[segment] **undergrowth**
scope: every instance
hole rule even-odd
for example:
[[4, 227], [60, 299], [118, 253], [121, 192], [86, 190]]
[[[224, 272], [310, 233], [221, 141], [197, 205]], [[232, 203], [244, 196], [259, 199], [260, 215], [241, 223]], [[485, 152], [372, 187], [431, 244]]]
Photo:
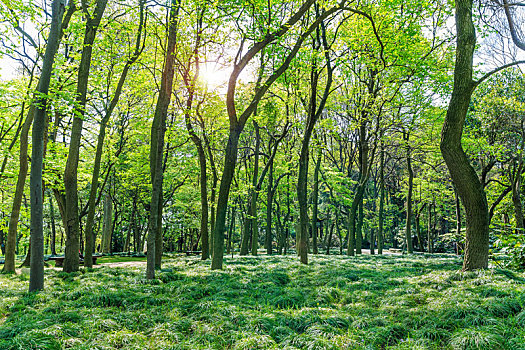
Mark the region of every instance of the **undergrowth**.
[[525, 276], [505, 270], [493, 270], [465, 273], [460, 272], [460, 260], [447, 256], [352, 256], [311, 256], [310, 266], [302, 266], [295, 257], [266, 256], [226, 259], [224, 271], [210, 271], [208, 262], [202, 262], [196, 257], [178, 257], [167, 260], [155, 281], [144, 280], [144, 267], [102, 268], [70, 274], [46, 270], [46, 290], [38, 294], [27, 294], [27, 276], [0, 276], [0, 349], [329, 349], [448, 349], [457, 350], [492, 349], [525, 350]]

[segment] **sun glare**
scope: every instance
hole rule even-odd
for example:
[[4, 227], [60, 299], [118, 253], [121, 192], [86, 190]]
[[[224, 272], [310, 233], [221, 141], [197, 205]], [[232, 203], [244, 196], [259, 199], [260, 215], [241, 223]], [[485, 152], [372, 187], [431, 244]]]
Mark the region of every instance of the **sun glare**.
[[229, 67], [226, 67], [215, 62], [206, 62], [201, 67], [200, 78], [203, 83], [207, 85], [208, 89], [213, 90], [219, 88], [219, 89], [226, 88], [229, 78], [231, 73]]

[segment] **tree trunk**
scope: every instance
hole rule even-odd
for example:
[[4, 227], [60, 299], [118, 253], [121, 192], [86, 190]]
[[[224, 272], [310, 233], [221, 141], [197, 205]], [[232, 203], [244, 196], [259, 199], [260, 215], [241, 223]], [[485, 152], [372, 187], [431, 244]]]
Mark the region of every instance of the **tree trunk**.
[[[461, 237], [461, 209], [460, 200], [456, 189], [454, 186], [455, 201], [456, 221], [456, 233], [457, 237]], [[459, 255], [459, 248], [456, 253]]]
[[271, 163], [269, 169], [268, 175], [267, 196], [267, 202], [266, 225], [266, 232], [265, 243], [267, 254], [270, 255], [272, 254], [272, 245], [273, 241], [272, 232], [272, 215], [273, 193], [273, 159], [270, 160]]
[[111, 241], [113, 222], [113, 205], [111, 197], [108, 192], [105, 197], [104, 204], [104, 216], [103, 221], [102, 242], [102, 253], [107, 254], [111, 253]]
[[362, 198], [361, 202], [358, 208], [358, 216], [356, 226], [356, 255], [358, 254], [362, 254], [362, 250], [363, 236], [362, 231], [364, 215], [364, 203]]
[[233, 234], [235, 227], [235, 218], [236, 212], [235, 207], [234, 205], [231, 211], [231, 220], [230, 224], [228, 237], [227, 254], [230, 254], [232, 250], [232, 244]]
[[[88, 200], [88, 212], [86, 221], [85, 238], [85, 256], [84, 263], [86, 267], [93, 267], [92, 255], [94, 242], [93, 233], [94, 220], [96, 200], [100, 167], [107, 124], [120, 98], [123, 87], [129, 70], [132, 65], [137, 59], [141, 51], [140, 47], [144, 20], [144, 4], [145, 0], [139, 0], [140, 16], [134, 53], [126, 63], [120, 76], [114, 95], [106, 112], [100, 124], [94, 163], [89, 199]], [[129, 239], [128, 244], [125, 249], [129, 248]], [[134, 203], [134, 210], [137, 208]]]
[[251, 220], [247, 217], [249, 217], [251, 199], [247, 204], [246, 216], [244, 222], [243, 231], [241, 241], [240, 254], [241, 256], [245, 256], [248, 254], [251, 235], [251, 228], [250, 230]]
[[463, 270], [473, 270], [488, 267], [489, 231], [489, 222], [488, 205], [483, 187], [476, 173], [462, 147], [461, 138], [464, 124], [472, 93], [475, 85], [472, 79], [473, 69], [473, 55], [476, 43], [475, 28], [472, 21], [472, 0], [457, 0], [455, 5], [456, 9], [456, 29], [457, 33], [456, 56], [453, 91], [443, 126], [440, 146], [441, 151], [464, 207], [466, 215], [466, 234], [465, 255], [463, 265]]
[[321, 152], [319, 152], [316, 162], [316, 165], [314, 171], [314, 184], [312, 196], [313, 206], [312, 217], [313, 239], [313, 254], [318, 254], [318, 245], [317, 241], [318, 233], [318, 212], [319, 190], [319, 174], [321, 163]]
[[330, 253], [330, 249], [332, 241], [332, 238], [334, 227], [336, 224], [334, 221], [330, 227], [328, 234], [326, 249], [326, 254], [329, 255]]
[[428, 208], [428, 218], [427, 237], [427, 246], [428, 244], [427, 250], [429, 253], [433, 253], [433, 246], [432, 227], [432, 203], [429, 203]]
[[54, 207], [51, 195], [49, 195], [50, 216], [51, 222], [51, 230], [50, 245], [51, 255], [57, 255], [56, 250], [56, 226], [54, 214]]
[[298, 51], [306, 37], [308, 37], [324, 18], [335, 11], [335, 8], [329, 10], [324, 12], [321, 18], [319, 18], [298, 38], [292, 50], [288, 55], [281, 66], [262, 84], [255, 94], [248, 106], [239, 117], [236, 110], [235, 101], [235, 96], [237, 80], [239, 76], [248, 63], [269, 44], [286, 33], [296, 22], [300, 20], [313, 4], [315, 0], [307, 0], [289, 20], [275, 32], [273, 32], [261, 40], [257, 42], [239, 59], [235, 65], [229, 80], [227, 92], [226, 105], [228, 113], [230, 128], [228, 142], [226, 147], [224, 165], [217, 206], [217, 211], [215, 227], [213, 235], [214, 243], [211, 270], [222, 269], [224, 250], [224, 234], [226, 213], [230, 189], [237, 159], [238, 147], [238, 141], [246, 122], [253, 112], [261, 99], [269, 88], [286, 70]]
[[35, 105], [34, 120], [32, 134], [32, 161], [30, 179], [31, 209], [31, 228], [30, 249], [31, 255], [29, 292], [43, 290], [44, 286], [44, 247], [43, 224], [43, 202], [42, 177], [44, 146], [44, 135], [46, 128], [46, 112], [48, 100], [48, 92], [55, 55], [58, 49], [63, 16], [65, 9], [65, 2], [62, 0], [54, 0], [52, 4], [52, 15], [50, 31], [44, 56], [43, 64], [34, 103]]
[[259, 126], [255, 120], [253, 121], [256, 137], [256, 143], [254, 153], [254, 168], [252, 184], [253, 188], [251, 198], [250, 210], [249, 214], [251, 222], [252, 237], [251, 240], [252, 245], [251, 250], [251, 254], [255, 256], [257, 255], [258, 243], [258, 231], [257, 208], [257, 200], [259, 192], [258, 185], [258, 177], [260, 145], [260, 130]]
[[[87, 90], [92, 54], [93, 45], [99, 25], [108, 0], [97, 0], [93, 15], [86, 15], [86, 22], [81, 59], [78, 71], [78, 76], [76, 92], [76, 100], [77, 104], [73, 119], [68, 155], [64, 175], [65, 197], [66, 235], [66, 242], [65, 257], [63, 271], [68, 272], [78, 271], [79, 267], [80, 225], [78, 203], [78, 181], [77, 176], [80, 148], [87, 95]], [[88, 12], [87, 8], [83, 11]]]
[[163, 176], [162, 157], [164, 153], [164, 138], [166, 125], [167, 111], [171, 98], [174, 72], [176, 37], [178, 21], [177, 20], [180, 7], [180, 0], [171, 0], [170, 12], [168, 28], [168, 40], [166, 48], [165, 58], [161, 81], [161, 85], [158, 97], [151, 129], [150, 166], [150, 174], [152, 186], [152, 193], [150, 205], [150, 212], [148, 229], [147, 248], [147, 258], [146, 279], [155, 279], [155, 269], [159, 262], [159, 255], [161, 259], [162, 247], [156, 243], [162, 243], [162, 192]]
[[236, 164], [238, 149], [238, 143], [242, 128], [230, 128], [230, 131], [228, 141], [225, 152], [225, 158], [222, 178], [220, 183], [218, 203], [217, 204], [217, 212], [213, 237], [214, 241], [213, 248], [214, 251], [212, 257], [212, 270], [217, 269], [222, 269], [224, 249], [224, 232], [228, 199], [231, 184]]
[[405, 240], [407, 248], [407, 253], [412, 254], [413, 252], [413, 248], [411, 228], [412, 224], [412, 204], [413, 182], [413, 177], [414, 177], [411, 160], [411, 155], [410, 146], [408, 145], [409, 139], [409, 134], [405, 132], [404, 138], [407, 144], [407, 157], [406, 155], [408, 178], [408, 187], [406, 199], [406, 219], [405, 236]]
[[23, 195], [28, 169], [28, 136], [30, 128], [32, 124], [35, 111], [35, 106], [34, 104], [30, 107], [22, 128], [20, 139], [19, 167], [19, 171], [12, 208], [10, 216], [6, 244], [5, 263], [2, 271], [5, 273], [15, 273], [15, 260], [17, 240], [18, 226]]

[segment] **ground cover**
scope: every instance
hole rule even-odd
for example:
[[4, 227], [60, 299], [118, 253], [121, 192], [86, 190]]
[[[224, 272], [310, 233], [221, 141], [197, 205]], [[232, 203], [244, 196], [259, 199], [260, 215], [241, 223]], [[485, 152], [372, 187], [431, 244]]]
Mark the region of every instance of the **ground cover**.
[[226, 259], [224, 271], [209, 271], [209, 262], [202, 262], [196, 257], [173, 257], [166, 261], [157, 281], [149, 282], [144, 279], [144, 264], [109, 267], [105, 266], [73, 274], [67, 274], [51, 269], [46, 269], [46, 290], [38, 294], [26, 294], [28, 275], [0, 276], [0, 349], [328, 349], [525, 349], [525, 275], [501, 269], [464, 273], [460, 272], [460, 259], [450, 256], [352, 256], [311, 256], [311, 265], [302, 266], [294, 256], [263, 256]]

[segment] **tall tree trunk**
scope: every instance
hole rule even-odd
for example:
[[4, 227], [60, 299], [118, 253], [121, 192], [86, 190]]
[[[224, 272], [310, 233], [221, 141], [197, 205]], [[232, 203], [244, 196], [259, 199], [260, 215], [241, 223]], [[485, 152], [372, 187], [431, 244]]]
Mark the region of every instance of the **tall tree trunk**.
[[[137, 59], [141, 51], [141, 41], [144, 22], [144, 4], [145, 0], [139, 0], [140, 16], [134, 53], [128, 60], [125, 65], [120, 76], [114, 95], [106, 112], [100, 124], [94, 163], [89, 199], [88, 200], [88, 210], [85, 229], [85, 256], [84, 263], [86, 267], [93, 267], [92, 255], [94, 242], [93, 233], [94, 219], [100, 167], [107, 124], [120, 98], [125, 81], [130, 68]], [[124, 248], [128, 249], [129, 245]]]
[[317, 240], [318, 234], [318, 212], [319, 190], [319, 174], [321, 163], [321, 153], [320, 151], [317, 157], [316, 164], [314, 171], [314, 185], [312, 195], [313, 206], [312, 215], [313, 240], [313, 254], [318, 254], [318, 244]]
[[433, 253], [433, 244], [432, 221], [432, 203], [429, 203], [427, 212], [428, 214], [428, 218], [427, 237], [427, 246], [428, 244], [427, 250], [429, 253]]
[[30, 108], [23, 125], [20, 138], [19, 165], [19, 171], [12, 208], [10, 216], [6, 244], [5, 263], [3, 268], [3, 272], [8, 273], [15, 273], [15, 256], [17, 241], [18, 226], [23, 195], [28, 169], [28, 135], [32, 124], [35, 111], [35, 105], [33, 104]]
[[260, 129], [258, 124], [254, 119], [253, 123], [255, 131], [256, 137], [256, 143], [254, 153], [254, 169], [252, 183], [250, 210], [249, 214], [251, 222], [252, 240], [251, 254], [255, 256], [257, 255], [258, 243], [258, 231], [257, 208], [257, 200], [259, 192], [258, 185], [258, 179], [260, 144]]
[[327, 241], [326, 250], [326, 255], [329, 255], [330, 253], [330, 249], [332, 241], [332, 238], [334, 227], [336, 224], [337, 223], [333, 222], [329, 229]]
[[323, 19], [336, 11], [338, 7], [327, 10], [306, 30], [301, 35], [296, 41], [292, 50], [285, 58], [283, 63], [257, 90], [252, 100], [239, 117], [237, 113], [235, 103], [235, 96], [237, 80], [243, 70], [257, 54], [275, 40], [281, 37], [301, 19], [314, 3], [314, 0], [307, 0], [280, 28], [264, 37], [261, 41], [256, 42], [235, 64], [228, 84], [226, 104], [228, 113], [230, 128], [228, 141], [225, 152], [225, 159], [217, 206], [216, 225], [213, 235], [214, 242], [211, 270], [222, 269], [224, 250], [224, 234], [226, 214], [229, 194], [237, 159], [238, 147], [238, 141], [247, 120], [251, 116], [261, 99], [270, 87], [287, 69], [302, 45], [303, 41], [319, 26]]
[[364, 203], [363, 198], [358, 208], [358, 214], [356, 226], [356, 254], [362, 254], [363, 235], [362, 232], [364, 216]]
[[230, 187], [232, 181], [236, 163], [238, 150], [238, 143], [242, 128], [230, 129], [229, 136], [225, 152], [224, 168], [219, 190], [219, 196], [217, 206], [217, 212], [213, 237], [214, 241], [213, 248], [214, 251], [212, 257], [212, 270], [217, 269], [222, 269], [224, 249], [224, 232], [228, 199]]
[[231, 220], [229, 230], [228, 239], [227, 254], [230, 254], [232, 250], [232, 243], [233, 235], [235, 228], [235, 222], [236, 208], [237, 207], [233, 206], [231, 212]]
[[273, 194], [274, 190], [273, 189], [273, 159], [270, 159], [271, 163], [269, 169], [268, 175], [267, 196], [267, 201], [266, 224], [266, 232], [265, 243], [267, 254], [270, 255], [272, 254], [272, 245], [273, 241], [272, 232], [272, 216]]
[[420, 215], [416, 215], [415, 220], [416, 229], [416, 233], [418, 240], [418, 247], [421, 252], [423, 252], [425, 251], [423, 235], [422, 234], [420, 224]]
[[[456, 233], [457, 237], [460, 237], [461, 235], [461, 209], [460, 200], [456, 189], [454, 186], [455, 201], [456, 221]], [[458, 248], [456, 253], [459, 254], [459, 250]]]
[[409, 139], [409, 134], [408, 132], [404, 134], [404, 138], [407, 144], [407, 157], [406, 155], [408, 178], [408, 186], [406, 200], [406, 218], [405, 237], [405, 241], [407, 249], [407, 253], [411, 254], [413, 253], [412, 232], [411, 234], [412, 220], [412, 204], [413, 182], [413, 177], [414, 177], [411, 160], [411, 155], [410, 146], [408, 145]]
[[164, 138], [166, 125], [167, 111], [171, 99], [174, 71], [176, 41], [176, 37], [178, 21], [177, 20], [180, 7], [180, 0], [171, 0], [170, 13], [168, 21], [168, 40], [166, 48], [165, 58], [161, 81], [161, 85], [158, 97], [151, 129], [150, 166], [150, 172], [152, 187], [152, 193], [150, 205], [150, 212], [148, 229], [147, 248], [147, 258], [146, 279], [155, 279], [155, 269], [159, 262], [158, 260], [163, 248], [156, 243], [162, 243], [162, 195], [163, 173], [162, 160], [164, 152]]
[[250, 200], [247, 204], [246, 214], [247, 214], [244, 221], [243, 230], [241, 240], [240, 255], [243, 256], [247, 255], [249, 250], [249, 245], [251, 237], [251, 228], [250, 230], [251, 220], [248, 218], [249, 216], [251, 202], [251, 198]]
[[487, 199], [482, 185], [476, 173], [462, 147], [461, 140], [463, 128], [472, 93], [475, 87], [472, 77], [473, 71], [473, 57], [476, 41], [475, 29], [472, 19], [472, 0], [457, 0], [455, 4], [456, 12], [456, 29], [457, 33], [456, 58], [453, 90], [442, 131], [440, 147], [441, 151], [464, 207], [466, 215], [466, 224], [465, 255], [463, 265], [463, 270], [473, 270], [488, 267], [489, 231], [489, 217]]
[[30, 179], [31, 209], [31, 231], [30, 246], [31, 255], [29, 292], [43, 290], [44, 286], [44, 247], [43, 224], [43, 202], [42, 177], [44, 146], [44, 135], [46, 128], [46, 114], [48, 99], [48, 93], [55, 56], [60, 42], [60, 35], [63, 17], [65, 10], [65, 1], [61, 0], [54, 0], [52, 4], [52, 13], [51, 26], [44, 57], [42, 69], [35, 97], [34, 120], [32, 134], [32, 161]]
[[66, 242], [65, 257], [63, 271], [66, 272], [78, 271], [79, 267], [80, 225], [78, 203], [78, 181], [77, 176], [80, 147], [87, 96], [87, 90], [92, 54], [93, 45], [99, 25], [106, 7], [107, 0], [97, 0], [93, 14], [89, 14], [87, 7], [83, 6], [83, 11], [86, 18], [86, 22], [81, 59], [78, 71], [78, 77], [76, 91], [76, 104], [73, 120], [68, 155], [64, 175], [65, 197], [66, 235]]
[[51, 223], [51, 230], [50, 245], [51, 255], [57, 255], [56, 252], [56, 226], [54, 214], [54, 207], [51, 194], [50, 196], [49, 194], [50, 217]]
[[104, 213], [103, 222], [102, 241], [101, 243], [102, 247], [102, 253], [107, 254], [111, 253], [111, 241], [113, 222], [113, 205], [111, 197], [108, 192], [105, 197], [104, 204]]
[[378, 254], [381, 255], [383, 254], [384, 242], [384, 233], [383, 229], [384, 223], [384, 207], [385, 195], [384, 172], [384, 153], [383, 146], [381, 143], [380, 160], [380, 197], [379, 202], [378, 225]]

